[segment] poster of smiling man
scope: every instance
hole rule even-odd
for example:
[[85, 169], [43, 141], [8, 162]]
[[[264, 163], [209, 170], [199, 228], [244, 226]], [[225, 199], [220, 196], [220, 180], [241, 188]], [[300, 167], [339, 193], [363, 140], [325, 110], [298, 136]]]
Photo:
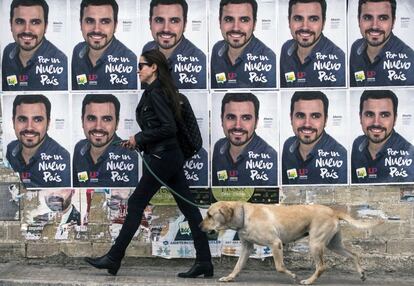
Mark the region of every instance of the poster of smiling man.
[[70, 132], [71, 128], [70, 124], [71, 120], [68, 110], [69, 102], [69, 94], [57, 93], [52, 94], [46, 94], [2, 95], [3, 135], [3, 150], [5, 150], [5, 165], [11, 167], [15, 172], [19, 173], [20, 178], [24, 186], [29, 189], [36, 188], [46, 188], [71, 187], [70, 164], [70, 155], [68, 151], [70, 146]]
[[409, 0], [386, 0], [382, 1], [362, 0], [349, 0], [348, 18], [349, 26], [348, 47], [350, 47], [350, 64], [349, 75], [351, 87], [374, 86], [399, 86], [414, 85], [414, 37], [412, 37], [414, 5], [414, 2]]
[[1, 40], [1, 45], [3, 49], [2, 56], [2, 91], [21, 91], [26, 90], [30, 91], [63, 90], [67, 90], [68, 88], [67, 33], [68, 25], [66, 9], [67, 5], [67, 0], [56, 0], [52, 1], [48, 0], [5, 0], [1, 2], [1, 11], [3, 16], [0, 22], [3, 28]]
[[347, 136], [348, 132], [347, 118], [347, 96], [346, 91], [326, 91], [308, 91], [282, 92], [281, 96], [282, 100], [281, 106], [285, 107], [281, 112], [281, 122], [291, 122], [281, 125], [281, 142], [283, 142], [282, 161], [282, 185], [301, 185], [316, 184], [321, 185], [348, 184]]
[[245, 187], [261, 186], [274, 187], [278, 185], [278, 159], [277, 154], [279, 138], [278, 117], [278, 96], [277, 92], [267, 93], [234, 92], [230, 93], [212, 93], [212, 132], [211, 136], [213, 153], [212, 158], [212, 186]]
[[[317, 0], [313, 1], [297, 0], [291, 0], [287, 1], [280, 1], [279, 12], [279, 33], [281, 49], [280, 56], [280, 87], [285, 88], [314, 87], [345, 87], [346, 83], [346, 61], [345, 53], [347, 44], [346, 39], [346, 1], [338, 0]], [[284, 28], [289, 26], [289, 30]]]
[[25, 207], [22, 220], [22, 232], [26, 239], [31, 240], [47, 239], [52, 240], [62, 240], [75, 239], [82, 230], [83, 221], [81, 215], [80, 194], [79, 190], [71, 189], [43, 189], [34, 191], [28, 191], [23, 199]]
[[411, 142], [414, 142], [414, 133], [413, 122], [414, 114], [412, 108], [414, 101], [412, 91], [404, 89], [395, 89], [393, 90], [365, 90], [351, 91], [351, 126], [360, 126], [361, 128], [353, 128], [351, 136], [353, 139], [351, 159], [352, 165], [351, 170], [352, 184], [401, 183], [410, 183], [414, 182], [414, 147]]
[[[127, 213], [128, 205], [128, 199], [134, 190], [135, 189], [110, 189], [108, 194], [106, 192], [106, 200], [104, 206], [104, 210], [107, 211], [109, 222], [110, 220], [109, 230], [112, 240], [115, 240], [118, 236], [125, 219]], [[152, 212], [153, 206], [148, 205], [144, 210], [144, 211], [139, 228], [134, 236], [134, 240], [144, 241], [147, 242], [151, 242], [151, 226]]]
[[208, 175], [209, 165], [209, 154], [207, 150], [209, 150], [209, 131], [208, 98], [209, 94], [206, 92], [190, 92], [185, 94], [189, 100], [197, 120], [201, 133], [203, 141], [203, 145], [199, 152], [189, 159], [184, 163], [184, 170], [185, 176], [190, 187], [208, 187], [209, 185]]
[[247, 88], [251, 89], [260, 88], [276, 88], [276, 57], [275, 53], [277, 40], [276, 19], [277, 0], [247, 0], [243, 1], [221, 0], [212, 0], [210, 3], [210, 16], [209, 21], [210, 41], [209, 45], [211, 58], [210, 63], [211, 68], [210, 75], [211, 80], [210, 85], [212, 89]]
[[168, 60], [176, 86], [180, 89], [207, 89], [207, 64], [206, 60], [207, 44], [207, 1], [201, 0], [139, 0], [140, 29], [141, 31], [139, 39], [143, 52], [153, 49], [157, 49], [163, 53]]
[[137, 38], [139, 34], [137, 28], [137, 5], [135, 0], [126, 0], [122, 1], [110, 0], [77, 0], [70, 1], [71, 21], [72, 31], [71, 36], [73, 50], [72, 57], [72, 90], [104, 90], [137, 89]]
[[135, 151], [124, 148], [120, 144], [123, 139], [127, 139], [138, 131], [138, 126], [135, 120], [135, 108], [138, 103], [138, 97], [134, 94], [124, 94], [116, 96], [112, 94], [94, 93], [92, 94], [73, 94], [72, 102], [73, 116], [73, 153], [73, 185], [77, 187], [87, 188], [98, 187], [104, 188], [117, 187], [136, 187], [138, 180], [138, 155]]

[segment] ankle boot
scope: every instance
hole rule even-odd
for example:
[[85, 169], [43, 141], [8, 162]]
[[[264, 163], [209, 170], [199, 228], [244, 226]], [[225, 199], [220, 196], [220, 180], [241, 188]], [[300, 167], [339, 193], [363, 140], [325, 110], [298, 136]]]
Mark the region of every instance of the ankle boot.
[[212, 263], [210, 261], [206, 261], [200, 262], [201, 261], [196, 261], [189, 271], [186, 272], [178, 273], [178, 277], [183, 278], [195, 278], [201, 275], [204, 275], [204, 277], [211, 277], [214, 275], [214, 271]]
[[96, 268], [101, 269], [107, 269], [107, 272], [113, 275], [116, 275], [120, 267], [120, 261], [117, 261], [113, 259], [106, 254], [106, 255], [96, 258], [86, 257], [84, 260], [88, 263]]

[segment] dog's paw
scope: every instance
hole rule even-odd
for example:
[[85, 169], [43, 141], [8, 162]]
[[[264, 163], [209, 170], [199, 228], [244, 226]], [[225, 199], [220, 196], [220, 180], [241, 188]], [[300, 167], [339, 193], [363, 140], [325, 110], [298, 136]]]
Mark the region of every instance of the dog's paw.
[[218, 280], [221, 282], [232, 282], [234, 281], [234, 277], [228, 276], [224, 277], [222, 277]]
[[364, 270], [361, 274], [360, 279], [363, 281], [365, 281], [367, 277], [366, 276]]
[[304, 280], [301, 280], [300, 283], [302, 285], [310, 285], [313, 283], [308, 279]]

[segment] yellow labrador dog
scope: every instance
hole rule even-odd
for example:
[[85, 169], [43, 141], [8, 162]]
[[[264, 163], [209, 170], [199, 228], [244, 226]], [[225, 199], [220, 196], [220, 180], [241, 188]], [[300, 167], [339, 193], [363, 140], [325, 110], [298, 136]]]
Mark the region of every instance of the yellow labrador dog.
[[237, 231], [242, 245], [240, 256], [234, 269], [228, 276], [218, 279], [225, 282], [233, 281], [245, 265], [253, 248], [253, 244], [267, 246], [272, 249], [276, 270], [287, 274], [296, 280], [296, 275], [287, 269], [283, 262], [283, 245], [309, 235], [309, 246], [311, 254], [316, 264], [316, 271], [307, 279], [299, 282], [306, 285], [311, 284], [326, 270], [323, 258], [325, 247], [339, 254], [353, 259], [356, 269], [360, 275], [361, 281], [366, 279], [364, 271], [360, 266], [358, 256], [344, 247], [341, 236], [339, 221], [344, 220], [357, 228], [369, 228], [381, 223], [383, 221], [366, 221], [356, 220], [346, 213], [334, 210], [326, 206], [320, 205], [296, 205], [288, 206], [257, 204], [229, 201], [221, 201], [210, 205], [206, 216], [200, 225], [201, 229], [206, 232], [230, 229]]

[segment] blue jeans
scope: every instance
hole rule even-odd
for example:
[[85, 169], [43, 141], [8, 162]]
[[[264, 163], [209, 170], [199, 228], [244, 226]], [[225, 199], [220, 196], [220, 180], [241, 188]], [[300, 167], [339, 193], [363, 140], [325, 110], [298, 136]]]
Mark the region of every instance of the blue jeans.
[[[133, 237], [139, 227], [144, 210], [154, 195], [160, 189], [161, 184], [148, 170], [144, 164], [143, 174], [135, 190], [128, 200], [128, 205], [127, 216], [119, 234], [108, 254], [113, 260], [120, 260], [124, 257], [126, 249]], [[145, 154], [144, 158], [154, 173], [164, 182], [175, 191], [187, 200], [194, 202], [194, 198], [189, 188], [184, 175], [183, 167], [184, 159], [181, 150], [177, 149], [173, 149], [151, 154]], [[198, 208], [182, 200], [174, 194], [172, 194], [180, 210], [187, 219], [190, 227], [196, 251], [196, 261], [211, 261], [211, 256], [207, 236], [199, 227], [202, 220], [201, 214]]]

